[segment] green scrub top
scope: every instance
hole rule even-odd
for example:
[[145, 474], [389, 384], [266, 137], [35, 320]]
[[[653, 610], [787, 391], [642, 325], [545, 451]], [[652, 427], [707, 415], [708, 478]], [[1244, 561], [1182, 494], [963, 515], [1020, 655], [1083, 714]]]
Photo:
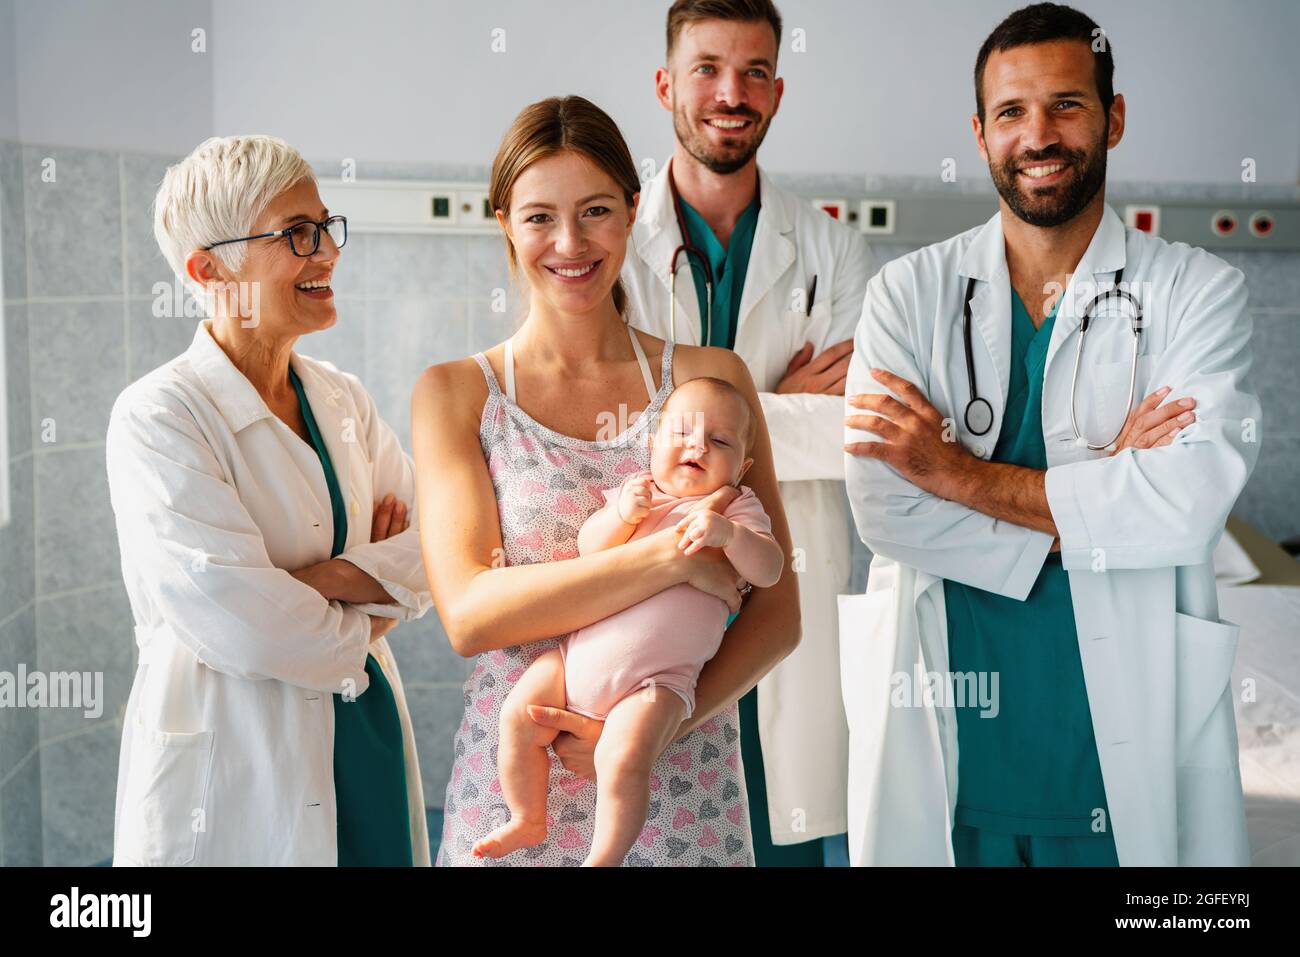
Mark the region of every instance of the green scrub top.
[[[714, 277], [713, 306], [711, 318], [711, 332], [707, 338], [709, 345], [734, 349], [737, 322], [760, 206], [757, 194], [737, 220], [727, 247], [723, 247], [701, 215], [683, 200], [681, 204], [689, 242], [703, 253], [710, 265]], [[682, 255], [691, 262], [691, 271], [694, 276], [701, 319], [701, 344], [705, 341], [705, 318], [708, 314], [707, 289], [704, 270], [697, 257]]]
[[[1068, 577], [1058, 553], [1050, 553], [1026, 601], [1019, 601], [952, 581], [944, 581], [950, 672], [998, 676], [996, 717], [981, 717], [984, 707], [976, 700], [955, 709], [958, 738], [958, 793], [955, 824], [1005, 834], [1069, 837], [1094, 836], [1094, 809], [1103, 809], [1104, 836], [1110, 834], [1110, 823], [1082, 669]], [[992, 460], [1041, 470], [1047, 467], [1041, 412], [1045, 365], [1056, 309], [1037, 330], [1018, 295], [1012, 290], [1012, 354], [1006, 410]], [[984, 687], [992, 692], [991, 677]]]
[[[367, 691], [348, 702], [339, 694], [333, 695], [335, 719], [333, 767], [336, 794], [338, 866], [413, 866], [402, 730], [396, 701], [391, 687], [374, 657], [367, 655], [365, 670], [370, 679]], [[298, 376], [290, 365], [289, 376], [298, 398], [301, 412], [324, 472], [332, 507], [334, 531], [331, 558], [343, 552], [347, 536], [347, 512], [332, 463]]]

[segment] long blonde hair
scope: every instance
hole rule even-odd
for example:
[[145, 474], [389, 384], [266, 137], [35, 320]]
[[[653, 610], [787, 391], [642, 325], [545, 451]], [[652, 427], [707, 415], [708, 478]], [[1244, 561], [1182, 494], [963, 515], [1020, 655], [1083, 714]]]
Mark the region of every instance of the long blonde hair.
[[[623, 191], [625, 201], [630, 207], [641, 186], [636, 167], [620, 129], [609, 115], [585, 98], [578, 96], [550, 97], [525, 107], [517, 116], [503, 138], [493, 163], [488, 198], [493, 208], [508, 216], [512, 191], [520, 175], [537, 161], [567, 151], [581, 154], [610, 176]], [[620, 278], [613, 288], [614, 305], [620, 315], [625, 315], [628, 296]], [[507, 253], [512, 272], [517, 268], [517, 255], [510, 238], [506, 234]]]

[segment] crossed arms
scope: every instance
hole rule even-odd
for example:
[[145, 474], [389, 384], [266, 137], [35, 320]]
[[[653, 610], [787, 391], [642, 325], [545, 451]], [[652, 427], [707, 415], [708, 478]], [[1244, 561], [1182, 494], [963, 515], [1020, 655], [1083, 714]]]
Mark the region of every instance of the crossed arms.
[[[846, 478], [858, 533], [874, 552], [944, 578], [1023, 600], [1035, 581], [1044, 557], [1058, 539], [1066, 569], [1088, 568], [1096, 549], [1104, 549], [1108, 568], [1159, 567], [1208, 561], [1229, 511], [1259, 452], [1249, 426], [1259, 417], [1259, 402], [1246, 386], [1250, 325], [1241, 273], [1228, 268], [1192, 291], [1175, 290], [1169, 313], [1171, 338], [1152, 365], [1152, 376], [1171, 385], [1153, 393], [1130, 414], [1114, 454], [1040, 470], [982, 461], [945, 433], [944, 418], [917, 384], [928, 380], [928, 364], [917, 360], [904, 311], [890, 291], [886, 268], [869, 283], [846, 389]], [[1172, 394], [1181, 398], [1161, 405]]]

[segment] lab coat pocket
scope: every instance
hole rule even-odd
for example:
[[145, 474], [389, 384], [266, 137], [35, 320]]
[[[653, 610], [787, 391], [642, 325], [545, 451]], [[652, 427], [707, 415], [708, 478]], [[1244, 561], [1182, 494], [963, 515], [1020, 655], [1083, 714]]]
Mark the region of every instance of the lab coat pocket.
[[890, 588], [858, 595], [838, 594], [841, 690], [851, 734], [861, 734], [873, 723], [872, 715], [876, 708], [888, 705], [891, 676], [895, 673], [896, 633], [895, 591]]
[[211, 768], [214, 732], [178, 733], [155, 730], [138, 723], [133, 727], [128, 778], [123, 797], [122, 829], [118, 837], [117, 854], [132, 862], [149, 866], [176, 866], [191, 863], [196, 855], [198, 834], [206, 828], [206, 800]]
[[[1118, 432], [1132, 410], [1140, 404], [1150, 391], [1150, 378], [1153, 355], [1138, 355], [1131, 404], [1127, 405], [1133, 366], [1132, 356], [1117, 361], [1097, 363], [1091, 372], [1092, 388], [1089, 394], [1080, 387], [1075, 410], [1082, 434], [1094, 443], [1109, 439]], [[1087, 374], [1087, 353], [1080, 371], [1080, 378]]]
[[1207, 620], [1176, 612], [1175, 619], [1176, 663], [1176, 745], [1178, 765], [1208, 768], [1229, 768], [1237, 766], [1236, 738], [1230, 689], [1231, 675], [1239, 632], [1238, 626], [1229, 622]]
[[880, 769], [885, 760], [886, 727], [888, 723], [889, 677], [893, 670], [895, 621], [893, 588], [887, 588], [859, 595], [838, 594], [841, 691], [849, 733], [847, 781], [847, 820], [850, 860], [856, 866], [871, 861], [877, 842], [872, 828], [871, 811], [878, 802]]
[[789, 362], [807, 342], [812, 344], [812, 352], [810, 360], [835, 343], [827, 341], [833, 316], [829, 302], [823, 301], [815, 304], [810, 314], [801, 309], [788, 310], [783, 317], [787, 338], [787, 352], [784, 363], [777, 376], [778, 381], [783, 377]]

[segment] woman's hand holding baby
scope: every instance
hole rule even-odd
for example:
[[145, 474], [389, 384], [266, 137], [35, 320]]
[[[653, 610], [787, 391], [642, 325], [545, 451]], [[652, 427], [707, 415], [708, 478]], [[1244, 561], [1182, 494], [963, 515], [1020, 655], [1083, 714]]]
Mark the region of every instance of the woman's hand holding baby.
[[679, 546], [680, 532], [674, 527], [666, 527], [650, 535], [645, 541], [652, 543], [657, 557], [654, 561], [667, 563], [673, 571], [673, 576], [678, 582], [688, 584], [725, 602], [732, 611], [738, 611], [742, 603], [740, 590], [747, 583], [736, 571], [722, 549], [701, 549], [698, 554], [686, 555]]

